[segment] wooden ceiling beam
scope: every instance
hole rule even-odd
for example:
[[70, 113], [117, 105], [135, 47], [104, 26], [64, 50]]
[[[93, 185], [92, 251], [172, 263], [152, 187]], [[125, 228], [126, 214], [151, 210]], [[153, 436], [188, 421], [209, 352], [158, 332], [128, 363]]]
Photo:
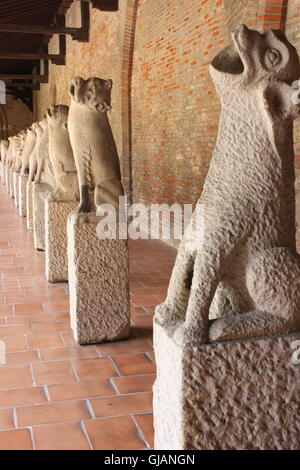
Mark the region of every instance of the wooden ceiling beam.
[[25, 83], [17, 83], [13, 82], [15, 83], [6, 83], [6, 88], [28, 88], [34, 90], [38, 90], [40, 89], [40, 85], [39, 84]]
[[44, 26], [38, 25], [29, 25], [5, 23], [0, 23], [0, 32], [8, 32], [15, 33], [32, 34], [51, 35], [55, 34], [68, 35], [75, 36], [83, 32], [82, 28], [56, 27], [57, 26], [52, 27], [45, 25]]
[[40, 75], [31, 75], [13, 74], [0, 74], [0, 80], [4, 80], [4, 81], [8, 80], [12, 80], [16, 79], [21, 80], [29, 80], [42, 83], [48, 83], [48, 76]]
[[0, 59], [27, 60], [41, 60], [39, 59], [49, 60], [53, 63], [59, 65], [64, 65], [65, 63], [65, 58], [63, 55], [55, 54], [33, 53], [22, 53], [12, 52], [8, 53], [4, 52], [0, 52]]

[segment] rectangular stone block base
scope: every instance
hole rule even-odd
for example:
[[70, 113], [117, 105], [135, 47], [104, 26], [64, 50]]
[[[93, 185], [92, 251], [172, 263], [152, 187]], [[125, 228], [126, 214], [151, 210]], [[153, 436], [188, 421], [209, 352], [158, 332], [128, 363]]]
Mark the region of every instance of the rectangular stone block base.
[[154, 322], [154, 342], [157, 367], [157, 377], [154, 387], [154, 407], [155, 449], [164, 450], [298, 450], [300, 441], [300, 361], [292, 360], [296, 347], [300, 359], [300, 333], [295, 334], [193, 346], [177, 346], [162, 327]]
[[10, 198], [14, 199], [14, 189], [13, 176], [13, 172], [11, 168], [9, 168], [9, 194]]
[[26, 205], [27, 223], [27, 227], [29, 230], [33, 230], [33, 188], [34, 182], [32, 182], [28, 181], [26, 185]]
[[93, 214], [81, 214], [77, 216], [72, 215], [68, 221], [68, 259], [69, 281], [71, 324], [76, 339], [79, 344], [90, 344], [123, 339], [129, 336], [130, 313], [129, 304], [129, 286], [128, 247], [127, 240], [102, 240], [97, 237], [96, 228], [100, 218]]
[[13, 171], [13, 186], [14, 202], [16, 207], [20, 206], [19, 205], [18, 199], [19, 191], [18, 192], [19, 184], [19, 173], [15, 171]]
[[69, 214], [78, 206], [78, 202], [52, 201], [46, 200], [45, 213], [45, 237], [46, 257], [46, 277], [49, 282], [60, 282], [68, 280], [68, 268], [67, 245], [67, 223]]
[[44, 183], [37, 183], [33, 182], [33, 196], [32, 200], [33, 202], [33, 220], [34, 242], [34, 246], [36, 250], [45, 251], [45, 202], [47, 195], [51, 188], [48, 184]]
[[27, 217], [27, 191], [28, 175], [22, 175], [22, 177], [20, 173], [19, 178], [18, 196], [19, 206], [19, 215], [23, 217]]
[[9, 171], [9, 167], [7, 164], [5, 167], [5, 174], [6, 188], [9, 195], [9, 190], [10, 180], [9, 175], [10, 175]]
[[5, 163], [1, 161], [0, 163], [1, 173], [1, 180], [3, 185], [7, 184], [6, 183], [5, 178], [6, 180], [5, 176], [6, 172], [5, 166], [6, 167]]

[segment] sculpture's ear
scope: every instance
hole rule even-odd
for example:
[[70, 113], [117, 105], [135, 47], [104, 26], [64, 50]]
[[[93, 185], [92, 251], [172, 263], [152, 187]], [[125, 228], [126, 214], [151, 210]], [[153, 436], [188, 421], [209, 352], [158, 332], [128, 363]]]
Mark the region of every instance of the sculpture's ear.
[[109, 79], [105, 81], [105, 88], [110, 90], [112, 88], [113, 82], [111, 79]]
[[279, 119], [294, 118], [294, 109], [295, 105], [293, 101], [293, 96], [294, 92], [293, 88], [284, 82], [279, 81], [277, 82], [271, 82], [263, 91], [263, 99], [265, 108], [268, 113], [271, 117]]
[[102, 106], [101, 109], [102, 112], [106, 112], [110, 110], [111, 110], [111, 105], [110, 105], [104, 101], [102, 101], [101, 106]]
[[75, 93], [75, 85], [72, 83], [70, 87], [69, 94], [70, 92], [71, 97], [74, 97]]

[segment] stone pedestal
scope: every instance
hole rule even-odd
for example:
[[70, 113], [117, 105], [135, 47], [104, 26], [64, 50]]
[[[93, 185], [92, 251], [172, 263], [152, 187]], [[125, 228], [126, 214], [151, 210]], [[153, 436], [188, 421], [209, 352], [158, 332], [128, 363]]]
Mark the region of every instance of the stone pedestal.
[[27, 191], [28, 175], [23, 175], [22, 177], [20, 173], [19, 178], [18, 194], [19, 210], [19, 215], [23, 217], [26, 217], [27, 213]]
[[49, 282], [60, 282], [68, 280], [68, 268], [67, 245], [67, 223], [69, 214], [78, 206], [78, 202], [46, 200], [45, 213], [45, 236], [46, 258], [46, 277]]
[[10, 173], [9, 171], [9, 167], [10, 166], [6, 165], [5, 170], [5, 174], [6, 188], [9, 195], [10, 176], [9, 178]]
[[9, 168], [9, 194], [10, 198], [14, 199], [14, 191], [13, 176], [13, 172], [11, 168]]
[[13, 186], [14, 202], [16, 207], [20, 206], [19, 205], [18, 197], [19, 193], [18, 187], [19, 189], [19, 173], [15, 171], [13, 171]]
[[92, 213], [76, 216], [72, 215], [68, 221], [68, 262], [70, 301], [71, 324], [75, 338], [79, 344], [85, 344], [100, 343], [106, 341], [112, 341], [127, 338], [129, 334], [130, 322], [128, 248], [127, 240], [102, 240], [97, 237], [97, 223], [101, 220]]
[[33, 221], [34, 241], [34, 245], [35, 249], [41, 251], [45, 251], [45, 203], [47, 195], [51, 190], [51, 188], [48, 184], [44, 183], [33, 183], [33, 193], [32, 197], [33, 211]]
[[2, 181], [3, 185], [6, 185], [6, 165], [3, 161], [2, 163]]
[[29, 230], [33, 230], [33, 188], [34, 182], [28, 181], [27, 180], [26, 189], [26, 203], [27, 223], [27, 227]]
[[0, 161], [0, 175], [2, 183], [3, 184], [5, 184], [5, 166], [4, 162]]
[[162, 327], [154, 323], [154, 341], [158, 375], [154, 387], [154, 405], [155, 449], [160, 450], [255, 450], [299, 450], [300, 432], [300, 363], [292, 360], [296, 347], [300, 359], [300, 333], [275, 337], [264, 337], [257, 339], [224, 342], [195, 346], [177, 346]]

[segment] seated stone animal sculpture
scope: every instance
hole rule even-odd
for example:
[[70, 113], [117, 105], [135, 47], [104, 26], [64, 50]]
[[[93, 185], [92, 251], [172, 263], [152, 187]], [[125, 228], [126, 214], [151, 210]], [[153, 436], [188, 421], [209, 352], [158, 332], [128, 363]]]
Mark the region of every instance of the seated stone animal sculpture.
[[22, 161], [22, 154], [23, 152], [26, 139], [27, 133], [26, 131], [21, 131], [18, 135], [18, 141], [16, 145], [16, 152], [15, 167], [15, 171], [19, 173], [21, 171]]
[[34, 180], [35, 183], [45, 183], [49, 184], [51, 188], [55, 188], [55, 180], [54, 173], [52, 165], [50, 161], [49, 152], [49, 135], [47, 117], [45, 116], [43, 120], [39, 122], [36, 128], [37, 140], [36, 147], [35, 152], [36, 150], [37, 167], [36, 174]]
[[98, 78], [91, 78], [84, 80], [80, 77], [74, 79], [71, 84], [70, 93], [72, 99], [69, 113], [68, 126], [71, 144], [73, 149], [78, 176], [80, 196], [80, 204], [75, 212], [84, 213], [93, 212], [93, 207], [89, 192], [94, 191], [94, 200], [96, 208], [105, 203], [112, 203], [116, 208], [119, 204], [119, 196], [124, 194], [121, 178], [120, 166], [116, 146], [107, 115], [107, 111], [111, 109], [111, 95], [112, 81]]
[[21, 171], [21, 176], [22, 176], [29, 173], [29, 164], [30, 156], [35, 147], [37, 136], [36, 137], [36, 132], [33, 126], [31, 128], [27, 129], [27, 133], [21, 158], [22, 162]]
[[35, 132], [36, 138], [35, 144], [33, 149], [30, 155], [29, 160], [29, 181], [32, 182], [34, 181], [37, 170], [37, 147], [38, 143], [37, 134], [37, 129], [39, 125], [37, 121], [36, 123], [35, 123], [31, 126], [33, 131]]
[[48, 199], [59, 201], [66, 201], [79, 200], [79, 196], [77, 172], [74, 158], [69, 136], [68, 127], [68, 119], [69, 107], [64, 105], [54, 105], [47, 110], [47, 115], [49, 135], [49, 156], [53, 167], [56, 183], [56, 188], [53, 192], [49, 194]]
[[[300, 63], [296, 50], [281, 31], [269, 31], [261, 34], [242, 25], [233, 33], [234, 45], [223, 50], [212, 62], [210, 68], [211, 75], [222, 103], [222, 110], [218, 138], [203, 192], [198, 204], [204, 209], [204, 230], [201, 243], [192, 249], [183, 236], [165, 302], [156, 308], [155, 321], [163, 325], [178, 343], [197, 343], [289, 333], [300, 329], [300, 256], [296, 253], [295, 238], [295, 209], [293, 131], [293, 120], [300, 116], [299, 91], [291, 86], [300, 76]], [[225, 310], [217, 315], [222, 317], [210, 323], [209, 313], [214, 297], [222, 292], [220, 306]]]

